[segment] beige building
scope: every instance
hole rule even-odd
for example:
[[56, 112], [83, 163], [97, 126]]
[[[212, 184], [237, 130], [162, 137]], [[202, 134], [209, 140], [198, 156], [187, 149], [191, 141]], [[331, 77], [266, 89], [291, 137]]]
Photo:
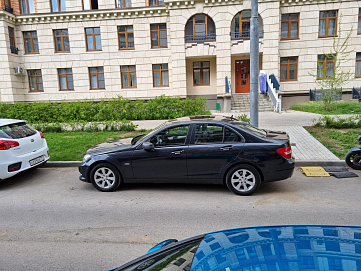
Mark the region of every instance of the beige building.
[[[0, 0], [0, 102], [68, 101], [90, 99], [106, 99], [120, 96], [132, 99], [147, 99], [162, 95], [183, 97], [204, 96], [208, 98], [210, 108], [215, 108], [216, 102], [225, 93], [227, 76], [233, 93], [249, 93], [250, 25], [251, 0], [141, 0]], [[283, 96], [283, 107], [286, 108], [297, 99], [307, 101], [309, 90], [316, 88], [315, 79], [309, 72], [317, 74], [317, 67], [326, 67], [318, 72], [318, 78], [327, 77], [333, 72], [334, 60], [323, 55], [332, 52], [334, 35], [343, 37], [352, 30], [349, 42], [350, 55], [341, 68], [353, 74], [351, 81], [344, 86], [345, 91], [361, 86], [361, 1], [259, 0], [259, 37], [260, 69], [276, 76], [280, 82], [279, 94]]]

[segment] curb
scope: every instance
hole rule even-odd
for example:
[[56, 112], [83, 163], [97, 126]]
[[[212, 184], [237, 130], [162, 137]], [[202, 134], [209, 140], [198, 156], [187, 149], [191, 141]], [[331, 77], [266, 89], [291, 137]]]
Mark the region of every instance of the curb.
[[[297, 167], [310, 166], [347, 166], [347, 165], [344, 160], [315, 161], [303, 160], [296, 160], [295, 162], [295, 166]], [[48, 162], [40, 165], [38, 166], [44, 168], [59, 167], [78, 167], [83, 163], [80, 161], [48, 161]]]

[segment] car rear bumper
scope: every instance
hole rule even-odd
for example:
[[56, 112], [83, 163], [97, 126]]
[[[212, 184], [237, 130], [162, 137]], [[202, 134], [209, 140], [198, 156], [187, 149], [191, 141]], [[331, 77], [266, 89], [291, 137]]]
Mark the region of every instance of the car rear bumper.
[[264, 180], [264, 182], [269, 182], [278, 181], [290, 178], [292, 175], [294, 171], [295, 165], [294, 161], [291, 159], [285, 159], [285, 164], [282, 165], [277, 168], [273, 168], [271, 172], [263, 174]]

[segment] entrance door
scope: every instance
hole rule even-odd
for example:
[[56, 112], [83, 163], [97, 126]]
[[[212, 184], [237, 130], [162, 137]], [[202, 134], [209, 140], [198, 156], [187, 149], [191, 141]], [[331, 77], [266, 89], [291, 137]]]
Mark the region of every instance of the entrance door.
[[236, 74], [235, 82], [236, 86], [235, 91], [237, 93], [249, 93], [250, 91], [250, 61], [249, 59], [247, 60], [236, 60], [235, 66], [236, 70], [235, 76]]

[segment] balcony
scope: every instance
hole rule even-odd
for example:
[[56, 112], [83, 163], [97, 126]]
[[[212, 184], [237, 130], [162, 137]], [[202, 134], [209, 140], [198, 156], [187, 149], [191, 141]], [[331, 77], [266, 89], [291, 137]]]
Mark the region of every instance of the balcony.
[[197, 42], [197, 43], [209, 41], [215, 41], [216, 39], [216, 35], [214, 34], [208, 34], [204, 35], [185, 35], [185, 41], [186, 43], [193, 42]]
[[16, 54], [18, 54], [18, 48], [13, 46], [10, 46], [11, 53]]
[[13, 8], [9, 7], [10, 6], [5, 5], [5, 11], [10, 13], [13, 14]]
[[[244, 31], [240, 32], [231, 32], [230, 34], [231, 36], [231, 40], [249, 40], [250, 38], [250, 31]], [[263, 38], [263, 31], [259, 31], [259, 38]]]

